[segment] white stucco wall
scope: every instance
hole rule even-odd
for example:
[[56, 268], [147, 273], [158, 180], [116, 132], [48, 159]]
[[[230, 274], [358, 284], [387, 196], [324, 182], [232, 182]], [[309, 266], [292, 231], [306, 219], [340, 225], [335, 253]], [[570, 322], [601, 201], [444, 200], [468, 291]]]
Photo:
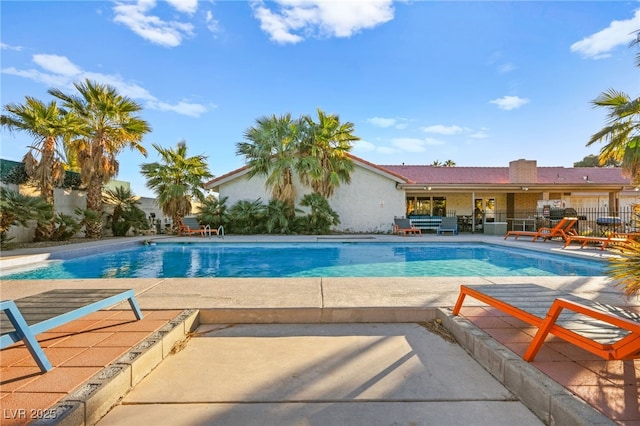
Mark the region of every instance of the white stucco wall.
[[[335, 231], [356, 233], [363, 232], [390, 232], [394, 216], [405, 216], [405, 202], [404, 191], [396, 189], [395, 181], [376, 173], [356, 165], [349, 185], [342, 185], [337, 188], [332, 197], [328, 200], [332, 208], [339, 214], [341, 223], [336, 227]], [[228, 182], [221, 184], [219, 190], [219, 198], [228, 197], [226, 204], [229, 208], [239, 201], [244, 200], [254, 201], [259, 198], [266, 204], [272, 196], [265, 188], [265, 177], [258, 176], [248, 179], [246, 174]], [[312, 191], [304, 186], [295, 178], [297, 193], [296, 201], [297, 207], [301, 198]]]
[[396, 182], [381, 175], [357, 166], [351, 176], [351, 184], [338, 187], [329, 201], [332, 207], [340, 216], [341, 224], [337, 227], [337, 231], [348, 232], [390, 232], [394, 217], [403, 217], [405, 213], [405, 192], [396, 188]]

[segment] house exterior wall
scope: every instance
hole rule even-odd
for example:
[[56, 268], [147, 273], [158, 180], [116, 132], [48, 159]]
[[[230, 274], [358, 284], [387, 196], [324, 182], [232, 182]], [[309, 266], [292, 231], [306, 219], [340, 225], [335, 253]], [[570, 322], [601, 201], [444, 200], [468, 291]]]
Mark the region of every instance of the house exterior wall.
[[[378, 233], [391, 231], [393, 218], [405, 215], [405, 202], [404, 191], [396, 189], [395, 181], [368, 170], [362, 167], [356, 166], [351, 176], [351, 183], [347, 185], [342, 185], [336, 188], [332, 197], [328, 200], [332, 208], [339, 214], [340, 224], [334, 228], [337, 232], [363, 233], [367, 232]], [[265, 178], [261, 176], [255, 176], [249, 180], [246, 174], [219, 186], [219, 198], [228, 197], [226, 204], [230, 207], [239, 201], [244, 200], [254, 201], [259, 198], [266, 204], [272, 196], [265, 187]], [[294, 181], [297, 189], [296, 205], [298, 205], [302, 197], [312, 191], [303, 186], [297, 177]]]
[[395, 181], [363, 168], [357, 166], [351, 176], [351, 184], [338, 187], [329, 201], [332, 207], [340, 216], [341, 224], [335, 229], [342, 232], [369, 232], [378, 233], [391, 231], [394, 217], [405, 217], [405, 192], [396, 188]]

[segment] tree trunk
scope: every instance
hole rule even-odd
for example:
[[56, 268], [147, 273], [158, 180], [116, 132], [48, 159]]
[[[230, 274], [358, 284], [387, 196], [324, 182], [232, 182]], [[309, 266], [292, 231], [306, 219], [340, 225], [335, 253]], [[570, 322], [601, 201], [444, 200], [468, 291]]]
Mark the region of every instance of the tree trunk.
[[97, 239], [101, 238], [103, 226], [102, 221], [102, 177], [95, 175], [92, 176], [87, 189], [87, 209], [100, 213], [100, 215], [98, 219], [85, 225], [85, 234], [86, 238]]

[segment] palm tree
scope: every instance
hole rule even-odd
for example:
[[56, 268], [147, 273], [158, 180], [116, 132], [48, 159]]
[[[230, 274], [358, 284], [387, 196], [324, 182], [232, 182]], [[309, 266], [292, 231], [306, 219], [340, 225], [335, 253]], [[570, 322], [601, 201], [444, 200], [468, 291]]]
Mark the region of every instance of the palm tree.
[[351, 122], [341, 123], [338, 115], [332, 114], [328, 115], [318, 108], [318, 123], [308, 116], [302, 117], [303, 129], [298, 164], [297, 168], [300, 173], [303, 183], [310, 185], [313, 190], [326, 198], [330, 198], [336, 187], [343, 183], [350, 183], [350, 177], [354, 167], [353, 161], [348, 154], [352, 148], [353, 143], [361, 139], [353, 134], [354, 126]]
[[640, 98], [632, 99], [625, 93], [611, 89], [592, 101], [594, 106], [603, 107], [609, 109], [607, 125], [598, 132], [593, 135], [587, 144], [589, 146], [597, 142], [606, 142], [600, 152], [600, 163], [603, 164], [609, 161], [621, 162], [623, 171], [631, 176], [634, 183], [640, 183], [638, 173], [640, 169]]
[[313, 234], [328, 234], [332, 226], [340, 224], [339, 216], [330, 206], [326, 198], [317, 193], [312, 194], [306, 194], [302, 199], [300, 203], [302, 206], [309, 207], [310, 211], [305, 219], [306, 225], [306, 231]]
[[617, 281], [616, 285], [622, 288], [627, 297], [636, 296], [640, 296], [640, 280], [637, 279], [640, 275], [640, 242], [636, 241], [631, 241], [619, 246], [622, 256], [611, 259], [608, 265], [608, 275], [613, 279]]
[[45, 201], [43, 197], [33, 197], [20, 194], [16, 191], [10, 190], [4, 187], [0, 187], [0, 248], [10, 248], [10, 241], [12, 238], [7, 238], [7, 232], [11, 226], [19, 224], [27, 227], [28, 221], [33, 220], [51, 222], [53, 218], [53, 206]]
[[[48, 90], [50, 94], [63, 101], [63, 106], [78, 115], [83, 121], [82, 137], [73, 140], [70, 146], [77, 156], [81, 169], [82, 180], [87, 189], [87, 209], [100, 213], [102, 212], [102, 191], [103, 185], [118, 174], [119, 168], [117, 157], [126, 147], [135, 150], [146, 156], [146, 150], [141, 144], [143, 136], [152, 130], [148, 123], [135, 114], [143, 108], [130, 98], [120, 95], [114, 87], [87, 80], [82, 83], [73, 83], [80, 95], [68, 95], [57, 89]], [[85, 235], [89, 238], [99, 238], [102, 233], [102, 220], [87, 223]]]
[[159, 206], [165, 215], [172, 218], [173, 226], [176, 231], [180, 220], [191, 212], [193, 199], [203, 203], [205, 199], [204, 188], [204, 181], [214, 176], [209, 172], [206, 161], [207, 157], [203, 155], [187, 157], [187, 147], [185, 141], [180, 141], [175, 149], [165, 149], [155, 144], [151, 145], [159, 152], [163, 162], [146, 163], [141, 166], [141, 174], [147, 178], [146, 186], [155, 192]]
[[[596, 107], [603, 107], [609, 111], [607, 125], [591, 137], [587, 144], [589, 146], [597, 142], [603, 142], [607, 143], [601, 149], [599, 158], [602, 165], [610, 161], [621, 163], [624, 172], [630, 175], [634, 184], [640, 184], [640, 178], [639, 174], [640, 168], [640, 97], [632, 98], [623, 92], [614, 89], [610, 89], [600, 94], [592, 103]], [[637, 31], [638, 37], [631, 42], [630, 46], [640, 45], [640, 31]], [[640, 68], [640, 52], [636, 57], [636, 64]]]
[[269, 117], [265, 116], [256, 120], [256, 124], [245, 131], [244, 136], [247, 141], [237, 143], [237, 154], [244, 156], [250, 168], [248, 175], [249, 179], [258, 175], [266, 176], [266, 187], [271, 190], [273, 198], [283, 201], [293, 205], [295, 201], [296, 192], [293, 179], [293, 172], [296, 166], [300, 132], [299, 123], [291, 118], [290, 113], [279, 117], [273, 115]]
[[[119, 186], [114, 189], [107, 189], [103, 196], [103, 201], [108, 204], [113, 206], [113, 213], [110, 215], [112, 231], [114, 236], [124, 236], [128, 232], [132, 225], [126, 218], [132, 216], [131, 212], [136, 210], [136, 216], [139, 216], [139, 201], [140, 197], [134, 195], [130, 189], [122, 186]], [[143, 218], [145, 217], [144, 211], [142, 214]]]
[[220, 226], [224, 227], [227, 223], [227, 209], [226, 202], [228, 197], [217, 198], [209, 194], [205, 199], [199, 210], [199, 214], [197, 216], [199, 223], [210, 226], [211, 229], [216, 229]]
[[[81, 132], [80, 121], [77, 116], [60, 109], [55, 101], [46, 104], [32, 97], [25, 97], [26, 101], [24, 104], [8, 104], [4, 108], [9, 114], [0, 116], [0, 124], [10, 130], [24, 131], [34, 138], [34, 144], [30, 147], [23, 159], [26, 173], [35, 184], [44, 200], [53, 207], [55, 186], [63, 183], [65, 174], [64, 163], [64, 153], [63, 141]], [[49, 239], [53, 231], [54, 223], [45, 221], [38, 224], [35, 237], [36, 241]]]
[[443, 164], [444, 167], [455, 167], [456, 165], [455, 161], [448, 159], [450, 160], [446, 160]]
[[264, 229], [263, 223], [266, 207], [259, 198], [253, 201], [245, 200], [240, 200], [229, 208], [229, 222], [230, 232], [242, 234], [254, 234], [262, 232]]

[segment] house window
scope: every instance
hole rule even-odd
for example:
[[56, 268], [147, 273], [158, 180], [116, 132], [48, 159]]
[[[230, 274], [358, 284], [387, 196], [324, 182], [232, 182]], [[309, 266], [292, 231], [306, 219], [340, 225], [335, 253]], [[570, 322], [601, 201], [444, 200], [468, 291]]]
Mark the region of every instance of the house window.
[[423, 197], [411, 196], [406, 198], [407, 216], [414, 215], [423, 215], [446, 216], [446, 197]]

